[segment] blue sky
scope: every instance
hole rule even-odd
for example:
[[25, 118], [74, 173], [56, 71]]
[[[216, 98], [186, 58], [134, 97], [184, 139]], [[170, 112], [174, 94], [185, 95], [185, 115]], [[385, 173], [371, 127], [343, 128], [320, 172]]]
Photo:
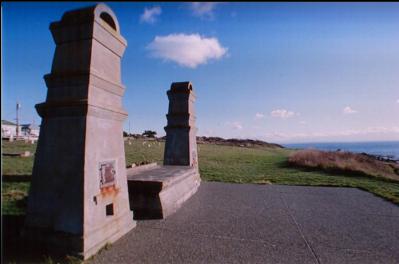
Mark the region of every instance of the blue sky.
[[[346, 141], [399, 140], [399, 3], [161, 3], [124, 3], [108, 2], [119, 21], [121, 32], [128, 44], [122, 63], [122, 80], [126, 88], [123, 104], [129, 115], [125, 123], [125, 130], [134, 133], [140, 133], [148, 129], [155, 130], [163, 136], [168, 102], [166, 92], [174, 81], [192, 81], [197, 95], [197, 123], [199, 135], [243, 138], [254, 138], [278, 143], [324, 141]], [[58, 21], [65, 11], [94, 4], [89, 2], [6, 3], [2, 2], [2, 118], [11, 121], [15, 118], [15, 101], [21, 102], [21, 118], [24, 123], [41, 121], [34, 108], [35, 104], [45, 101], [47, 90], [42, 76], [50, 72], [55, 45], [48, 28], [50, 22]]]

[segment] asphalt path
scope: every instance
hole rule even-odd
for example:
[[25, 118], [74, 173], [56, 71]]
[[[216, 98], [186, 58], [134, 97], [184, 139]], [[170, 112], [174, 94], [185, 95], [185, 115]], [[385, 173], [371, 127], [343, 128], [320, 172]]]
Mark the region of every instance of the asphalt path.
[[202, 182], [198, 192], [186, 202], [180, 210], [164, 220], [147, 220], [139, 221], [134, 229], [112, 245], [93, 257], [88, 263], [317, 263], [399, 263], [399, 207], [372, 194], [358, 189], [350, 188], [287, 186], [277, 185], [234, 184]]

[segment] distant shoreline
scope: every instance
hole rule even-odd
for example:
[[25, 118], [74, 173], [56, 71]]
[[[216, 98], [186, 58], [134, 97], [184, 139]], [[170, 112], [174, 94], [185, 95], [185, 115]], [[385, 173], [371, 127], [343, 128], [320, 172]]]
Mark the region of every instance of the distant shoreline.
[[280, 143], [278, 144], [285, 145], [293, 145], [312, 144], [370, 144], [387, 143], [391, 143], [398, 144], [399, 142], [399, 140], [384, 140], [380, 141], [323, 141], [305, 142], [296, 142], [284, 143]]
[[[298, 143], [273, 143], [260, 140], [231, 138], [227, 139], [219, 137], [213, 137], [197, 136], [197, 140], [198, 144], [209, 144], [224, 145], [242, 147], [259, 147], [263, 146], [275, 148], [305, 149], [311, 148], [324, 151], [337, 151], [337, 150], [361, 154], [365, 154], [373, 157], [378, 160], [399, 163], [399, 141], [365, 141], [343, 142], [320, 142]], [[132, 135], [132, 138], [139, 138], [151, 140], [165, 140], [165, 137], [147, 138], [141, 135]]]
[[399, 141], [366, 141], [364, 142], [323, 142], [301, 143], [297, 143], [283, 144], [284, 147], [296, 149], [307, 149], [312, 148], [325, 151], [337, 151], [337, 150], [350, 152], [367, 154], [367, 155], [375, 157], [377, 159], [387, 161], [392, 161], [399, 162]]

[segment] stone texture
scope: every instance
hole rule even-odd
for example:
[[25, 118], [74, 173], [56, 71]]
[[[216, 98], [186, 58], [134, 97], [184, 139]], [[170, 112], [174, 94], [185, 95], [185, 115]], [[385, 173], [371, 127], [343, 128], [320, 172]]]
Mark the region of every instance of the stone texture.
[[174, 213], [197, 191], [201, 181], [198, 168], [195, 117], [194, 105], [195, 97], [191, 82], [179, 82], [171, 84], [171, 88], [167, 93], [169, 100], [169, 107], [167, 117], [168, 124], [165, 128], [166, 132], [166, 139], [164, 157], [164, 166], [149, 167], [149, 169], [137, 167], [128, 170], [128, 187], [129, 191], [130, 205], [135, 214], [136, 219], [165, 218]]
[[187, 166], [158, 166], [151, 167], [146, 170], [140, 169], [140, 167], [134, 168], [128, 170], [128, 185], [131, 208], [134, 212], [136, 219], [154, 219], [165, 218], [177, 211], [185, 201], [191, 197], [197, 190], [200, 184], [200, 178], [196, 168]]
[[195, 115], [194, 103], [196, 98], [194, 93], [192, 84], [189, 82], [176, 82], [171, 84], [171, 88], [167, 93], [169, 100], [169, 108], [167, 116], [167, 125], [165, 128], [166, 134], [166, 138], [164, 158], [164, 165], [198, 166], [198, 162], [196, 136], [197, 129], [195, 125], [196, 116]]
[[79, 254], [85, 259], [94, 254], [107, 243], [112, 243], [135, 226], [129, 204], [126, 177], [124, 144], [122, 134], [122, 122], [128, 116], [122, 106], [122, 98], [125, 89], [121, 82], [121, 58], [127, 45], [126, 41], [120, 34], [119, 25], [114, 13], [104, 3], [87, 8], [66, 12], [60, 21], [51, 23], [50, 28], [56, 47], [51, 72], [44, 77], [48, 88], [46, 101], [35, 106], [42, 119], [41, 130], [34, 165], [28, 203], [25, 235], [35, 240], [42, 239], [52, 247], [63, 248], [69, 253]]

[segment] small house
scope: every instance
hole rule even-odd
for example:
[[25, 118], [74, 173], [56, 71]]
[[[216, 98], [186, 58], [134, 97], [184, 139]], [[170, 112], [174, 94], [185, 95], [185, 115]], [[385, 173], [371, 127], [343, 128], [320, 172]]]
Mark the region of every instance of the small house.
[[40, 130], [39, 126], [38, 126], [34, 124], [22, 124], [21, 127], [22, 135], [26, 137], [38, 137], [39, 135]]
[[[2, 120], [1, 123], [1, 130], [2, 138], [5, 138], [16, 137], [17, 131], [17, 125], [14, 123], [6, 120]], [[21, 126], [19, 126], [19, 135], [21, 135]]]

